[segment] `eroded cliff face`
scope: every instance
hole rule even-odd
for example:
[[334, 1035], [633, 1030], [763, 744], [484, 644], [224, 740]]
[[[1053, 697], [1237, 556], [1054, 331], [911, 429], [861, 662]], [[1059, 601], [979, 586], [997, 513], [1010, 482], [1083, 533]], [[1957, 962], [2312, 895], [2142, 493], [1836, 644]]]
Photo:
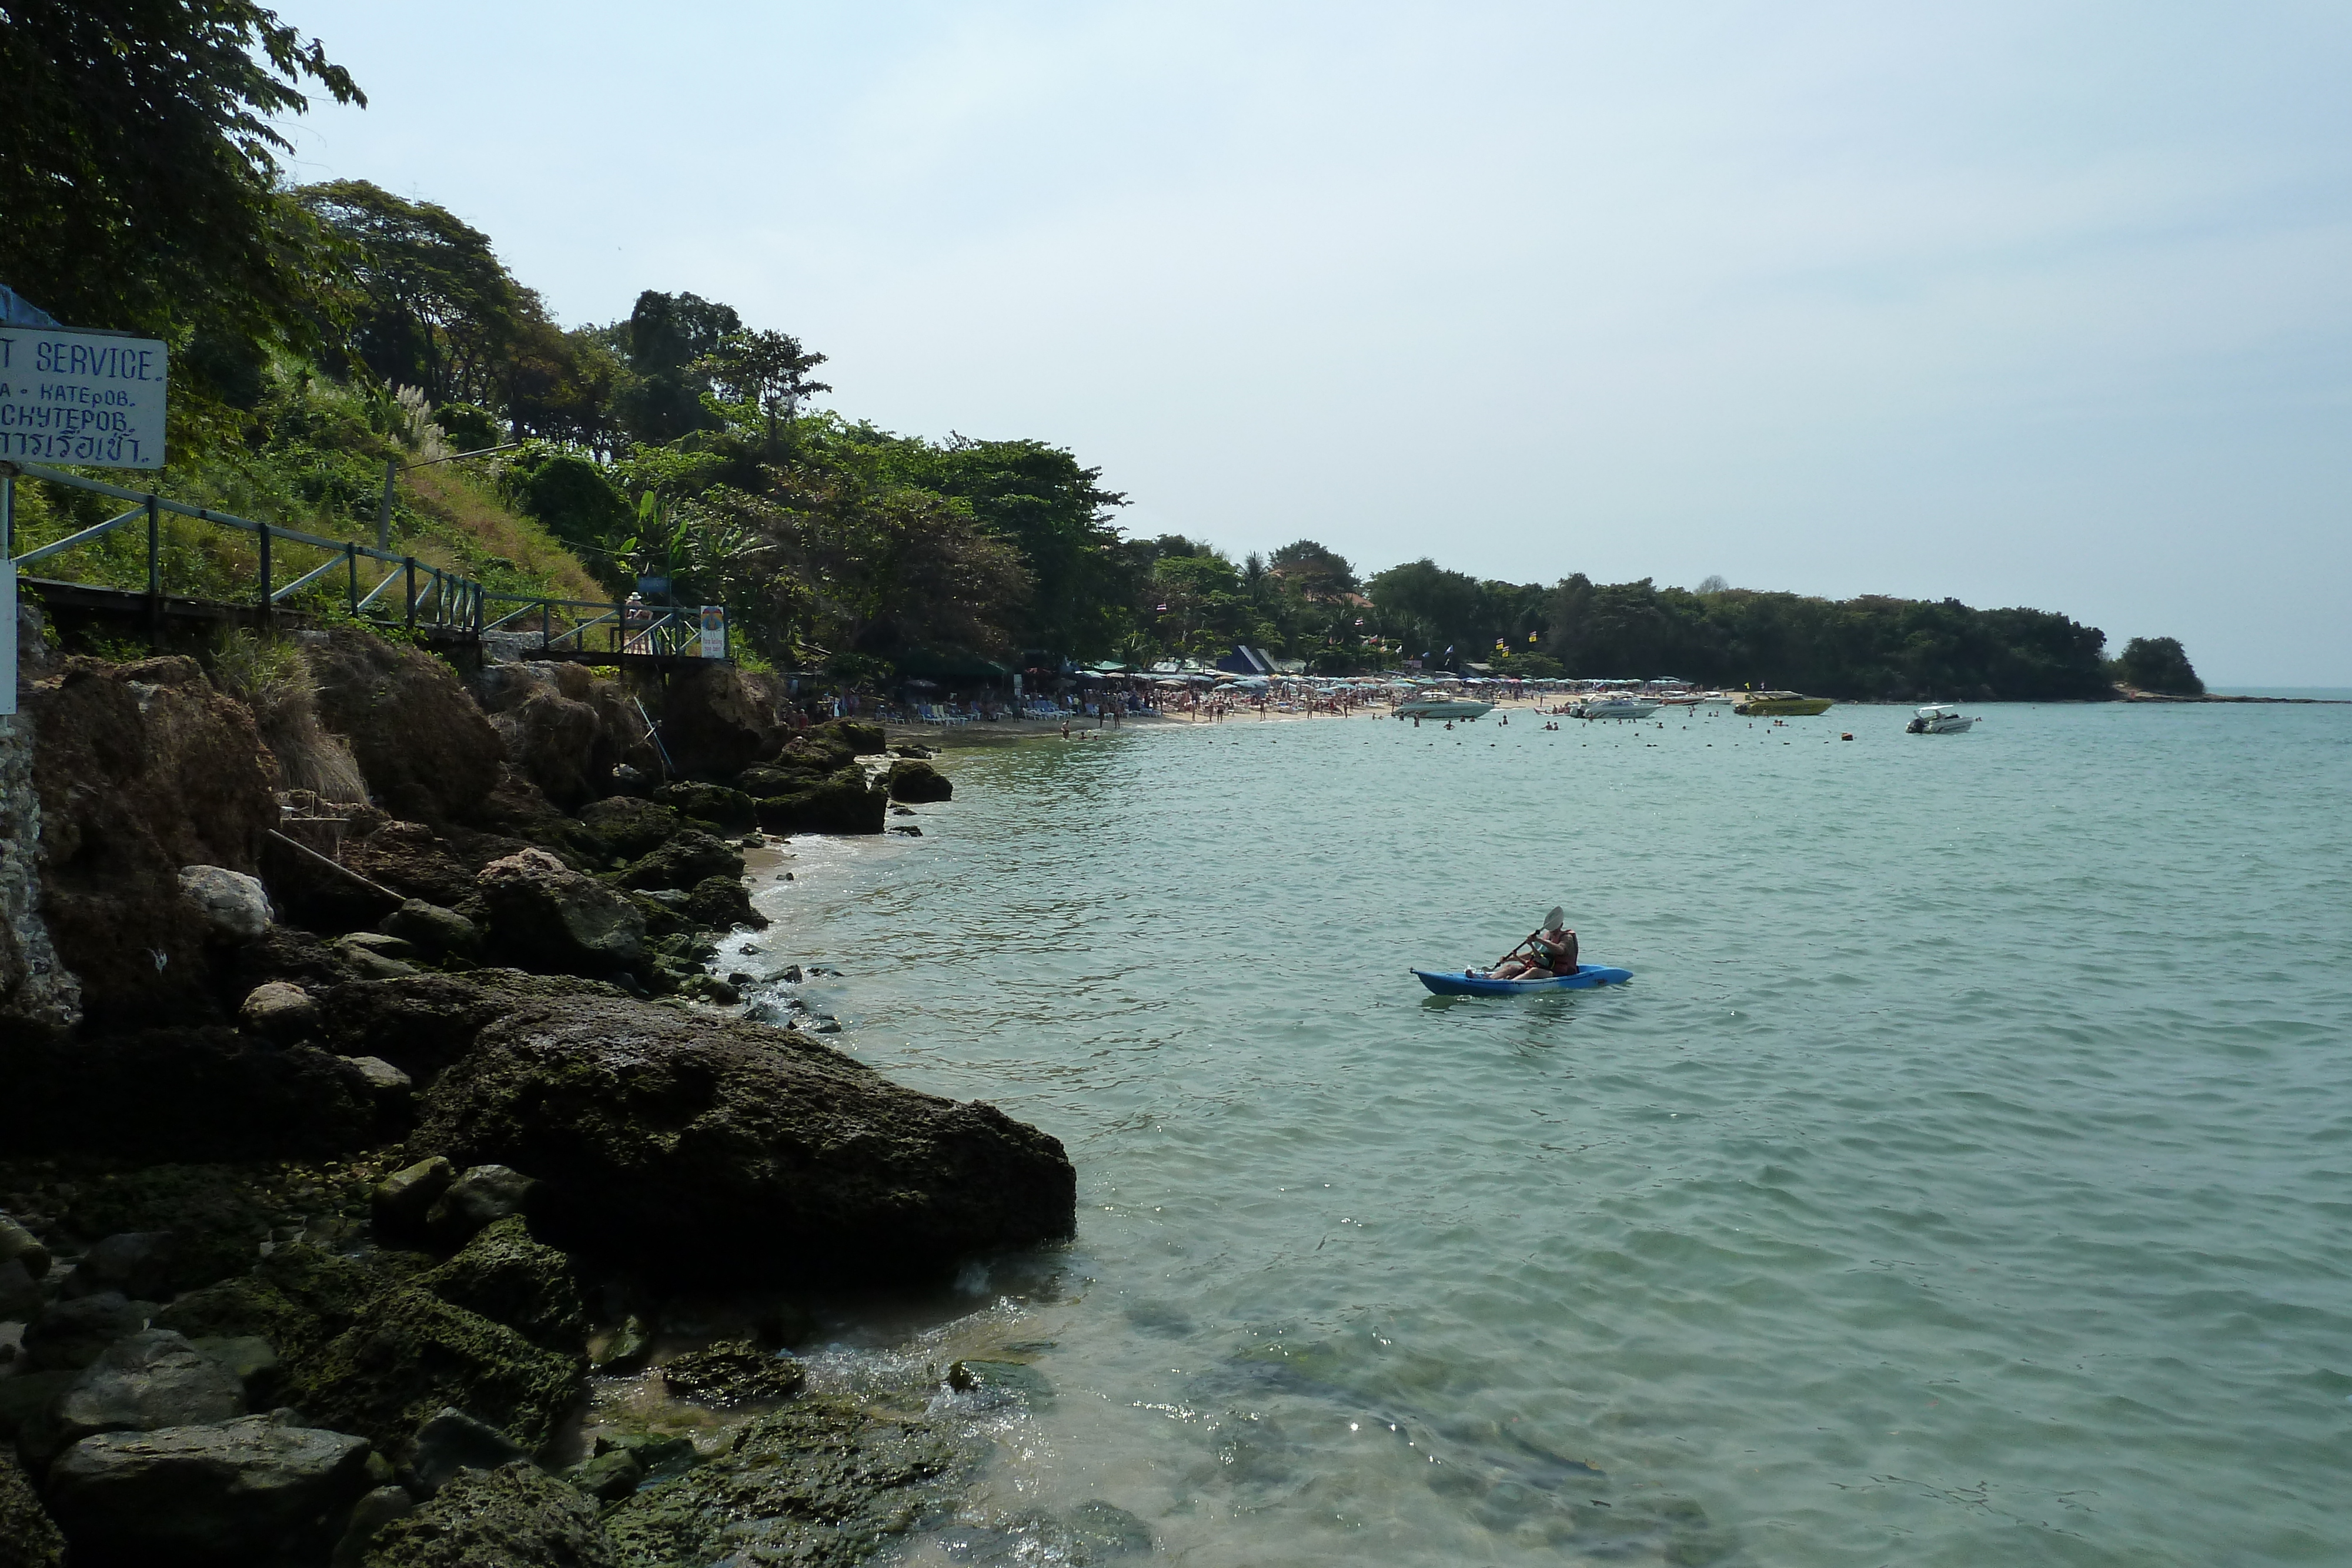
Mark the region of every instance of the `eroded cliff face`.
[[39, 800], [33, 780], [33, 739], [28, 718], [0, 717], [0, 1030], [12, 1028], [51, 1033], [68, 1032], [81, 1021], [81, 991], [79, 978], [59, 960], [42, 914], [39, 853], [41, 818]]
[[[215, 924], [183, 894], [180, 871], [194, 864], [253, 873], [263, 833], [278, 821], [268, 758], [247, 709], [215, 691], [194, 659], [166, 657], [118, 665], [79, 657], [20, 689], [20, 709], [32, 732], [31, 781], [38, 810], [39, 917], [58, 962], [79, 980], [88, 1025], [101, 1030], [206, 1021], [218, 1015], [208, 977], [218, 954]], [[10, 922], [20, 948], [32, 927]]]

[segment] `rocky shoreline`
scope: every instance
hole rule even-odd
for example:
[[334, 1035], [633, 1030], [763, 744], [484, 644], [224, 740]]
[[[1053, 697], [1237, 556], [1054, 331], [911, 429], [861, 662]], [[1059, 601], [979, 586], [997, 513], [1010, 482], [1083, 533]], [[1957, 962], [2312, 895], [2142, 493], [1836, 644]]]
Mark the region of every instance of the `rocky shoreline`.
[[[885, 760], [879, 729], [841, 721], [794, 731], [775, 683], [718, 664], [635, 690], [572, 664], [515, 661], [468, 672], [365, 630], [299, 633], [260, 679], [234, 646], [203, 658], [27, 660], [16, 721], [0, 731], [0, 1564], [327, 1564], [847, 1563], [949, 1508], [983, 1455], [933, 1407], [956, 1396], [961, 1363], [880, 1394], [811, 1393], [798, 1357], [817, 1331], [804, 1303], [828, 1287], [934, 1281], [973, 1255], [1052, 1243], [1073, 1230], [1076, 1175], [1057, 1141], [992, 1109], [902, 1089], [795, 1026], [792, 973], [713, 975], [705, 968], [729, 930], [763, 924], [743, 886], [744, 860], [798, 832], [875, 832], [950, 786], [919, 757]], [[589, 1389], [632, 1379], [659, 1397], [588, 1406]]]

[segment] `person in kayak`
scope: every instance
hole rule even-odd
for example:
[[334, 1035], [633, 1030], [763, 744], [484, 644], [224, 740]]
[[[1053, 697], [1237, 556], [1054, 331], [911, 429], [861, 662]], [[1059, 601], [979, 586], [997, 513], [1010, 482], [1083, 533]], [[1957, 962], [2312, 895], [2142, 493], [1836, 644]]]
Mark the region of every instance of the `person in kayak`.
[[1529, 939], [1526, 951], [1513, 956], [1496, 967], [1491, 977], [1497, 979], [1542, 979], [1574, 973], [1578, 967], [1578, 940], [1574, 930], [1563, 926], [1545, 929]]

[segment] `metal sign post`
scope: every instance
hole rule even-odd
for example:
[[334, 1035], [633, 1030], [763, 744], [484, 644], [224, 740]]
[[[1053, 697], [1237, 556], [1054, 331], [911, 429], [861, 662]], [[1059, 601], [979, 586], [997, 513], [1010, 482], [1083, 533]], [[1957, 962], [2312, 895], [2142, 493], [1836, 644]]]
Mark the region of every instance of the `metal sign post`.
[[164, 465], [168, 355], [163, 341], [108, 332], [51, 327], [12, 326], [0, 329], [0, 458], [113, 467], [159, 468]]

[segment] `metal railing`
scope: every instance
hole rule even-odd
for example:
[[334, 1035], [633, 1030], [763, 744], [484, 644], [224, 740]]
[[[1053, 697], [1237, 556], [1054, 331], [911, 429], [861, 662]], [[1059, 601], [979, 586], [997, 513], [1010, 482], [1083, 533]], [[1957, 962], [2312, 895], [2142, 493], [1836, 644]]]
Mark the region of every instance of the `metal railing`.
[[[501, 592], [414, 557], [194, 506], [26, 462], [0, 463], [0, 552], [19, 572], [144, 519], [146, 530], [146, 594], [152, 616], [160, 616], [163, 596], [161, 517], [168, 513], [255, 536], [259, 561], [254, 605], [265, 612], [341, 572], [347, 612], [355, 618], [479, 639], [485, 632], [536, 630], [543, 652], [637, 656], [706, 657], [702, 615], [668, 607]], [[135, 503], [115, 517], [16, 555], [15, 483], [19, 476]], [[272, 547], [288, 545], [325, 551], [328, 559], [281, 585], [276, 582]], [[717, 627], [719, 658], [730, 653], [723, 610]], [[362, 590], [362, 560], [384, 570]], [[515, 606], [493, 620], [492, 604]]]

